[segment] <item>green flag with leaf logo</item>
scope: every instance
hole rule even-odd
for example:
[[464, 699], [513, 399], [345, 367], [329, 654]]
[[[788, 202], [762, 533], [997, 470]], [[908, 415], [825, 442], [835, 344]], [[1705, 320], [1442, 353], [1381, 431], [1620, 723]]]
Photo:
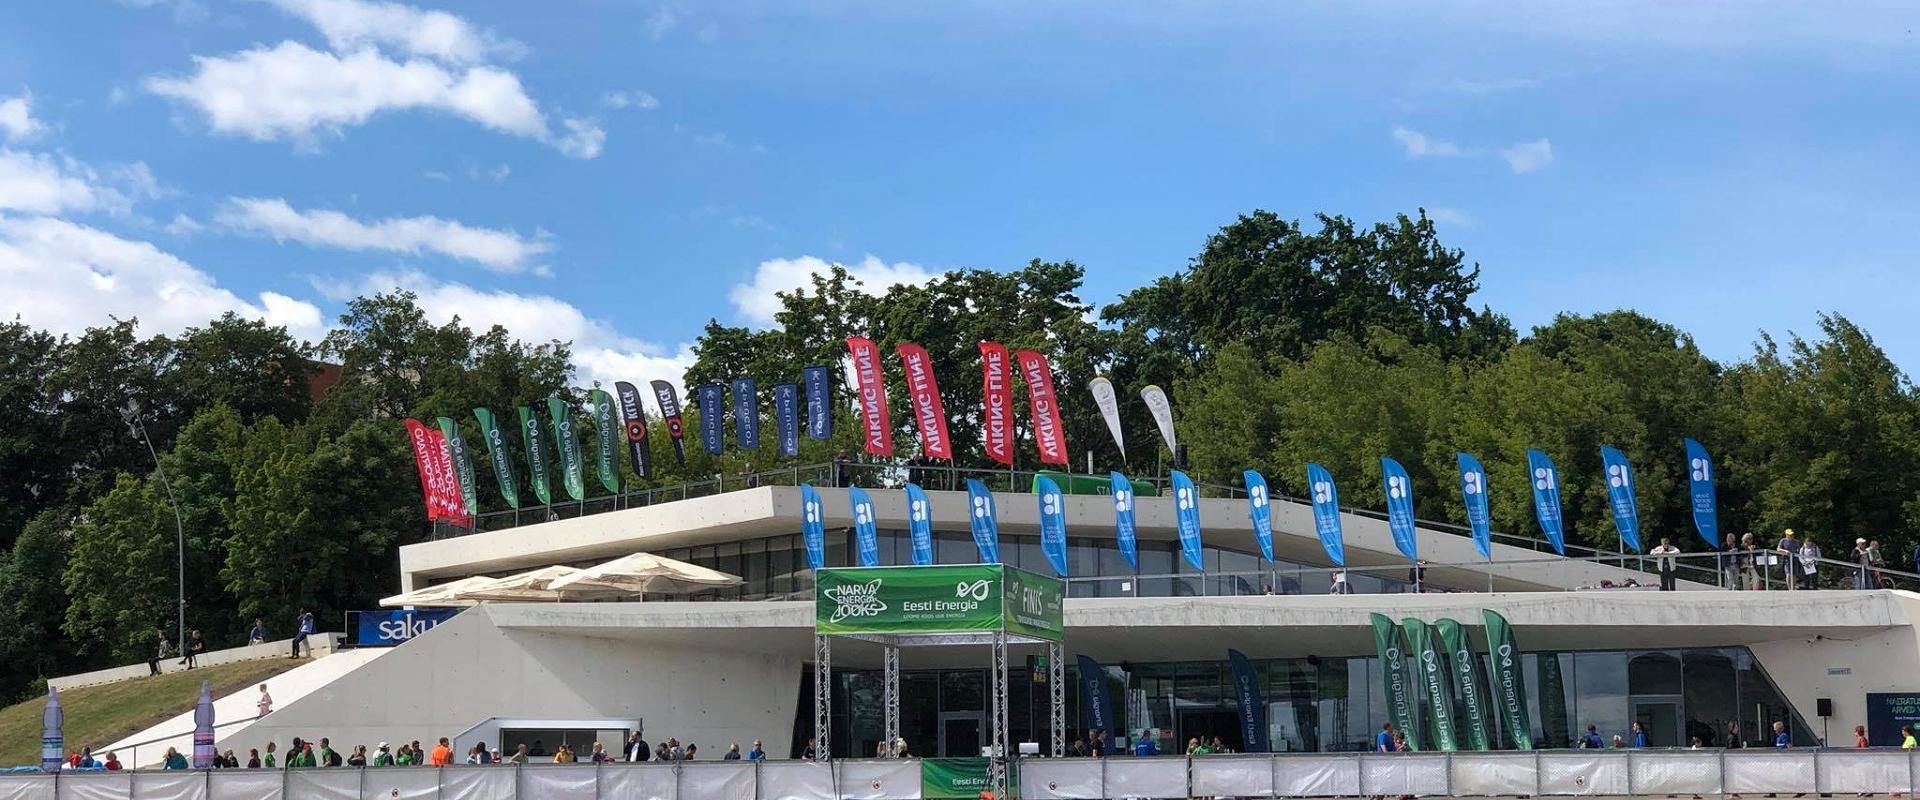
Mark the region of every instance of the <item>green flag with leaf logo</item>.
[[545, 441], [546, 437], [534, 409], [528, 406], [517, 406], [521, 433], [529, 467], [529, 479], [535, 495], [543, 506], [551, 504], [549, 465]]
[[1480, 679], [1481, 663], [1472, 649], [1465, 630], [1456, 620], [1440, 619], [1434, 624], [1434, 628], [1446, 652], [1447, 661], [1452, 671], [1453, 687], [1463, 711], [1467, 743], [1473, 750], [1484, 751], [1492, 748], [1492, 737], [1488, 729], [1485, 688]]
[[1424, 750], [1417, 725], [1412, 691], [1404, 664], [1402, 638], [1399, 626], [1386, 616], [1375, 613], [1369, 615], [1375, 633], [1377, 653], [1382, 665], [1384, 699], [1391, 721], [1404, 736], [1409, 748], [1415, 751]]
[[597, 471], [603, 485], [609, 493], [618, 493], [621, 486], [619, 445], [624, 436], [624, 424], [620, 420], [612, 396], [606, 391], [596, 388], [589, 391], [595, 414], [597, 451], [596, 458]]
[[456, 477], [466, 509], [468, 516], [477, 516], [479, 512], [475, 471], [468, 450], [466, 441], [454, 419], [442, 416], [437, 418], [438, 426], [446, 441]]
[[502, 496], [511, 508], [519, 509], [520, 505], [517, 489], [517, 481], [503, 435], [495, 415], [487, 408], [474, 408], [473, 413], [482, 430], [483, 436]]
[[1412, 654], [1416, 677], [1426, 697], [1426, 714], [1435, 749], [1449, 752], [1458, 750], [1447, 683], [1441, 664], [1441, 658], [1428, 624], [1409, 617], [1401, 622], [1408, 642], [1408, 650]]
[[1528, 750], [1533, 749], [1521, 666], [1522, 656], [1510, 626], [1503, 616], [1493, 610], [1483, 610], [1491, 665], [1494, 707], [1498, 708], [1510, 742], [1515, 749]]
[[571, 498], [576, 501], [583, 501], [585, 496], [582, 453], [575, 419], [569, 404], [558, 395], [548, 397], [547, 402], [559, 454], [564, 487]]

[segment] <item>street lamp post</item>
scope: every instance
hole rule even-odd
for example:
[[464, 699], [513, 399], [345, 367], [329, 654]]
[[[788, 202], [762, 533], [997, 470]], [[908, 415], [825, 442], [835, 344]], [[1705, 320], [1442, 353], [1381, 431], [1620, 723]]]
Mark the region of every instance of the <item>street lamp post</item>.
[[155, 464], [155, 471], [167, 495], [176, 523], [177, 582], [177, 632], [176, 645], [184, 654], [186, 646], [184, 617], [186, 608], [184, 576], [184, 526], [180, 508], [142, 421], [138, 401], [130, 400], [122, 412], [122, 416], [133, 435], [146, 446]]

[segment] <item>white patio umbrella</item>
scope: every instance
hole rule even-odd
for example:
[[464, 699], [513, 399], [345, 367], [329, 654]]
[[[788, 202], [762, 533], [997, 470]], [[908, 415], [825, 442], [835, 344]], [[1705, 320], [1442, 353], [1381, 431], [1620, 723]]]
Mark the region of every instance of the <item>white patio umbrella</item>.
[[621, 596], [622, 592], [600, 587], [582, 587], [563, 589], [554, 585], [559, 580], [581, 572], [578, 568], [563, 566], [549, 566], [523, 573], [507, 576], [464, 589], [453, 595], [454, 599], [481, 601], [527, 602], [604, 599]]
[[650, 593], [678, 594], [709, 588], [739, 585], [744, 580], [737, 576], [677, 560], [646, 553], [637, 553], [597, 565], [553, 581], [550, 588], [563, 591], [586, 589], [616, 591], [628, 596]]
[[433, 586], [385, 598], [379, 602], [384, 607], [473, 605], [474, 601], [453, 599], [459, 592], [492, 582], [496, 579], [485, 576], [472, 576], [447, 583]]

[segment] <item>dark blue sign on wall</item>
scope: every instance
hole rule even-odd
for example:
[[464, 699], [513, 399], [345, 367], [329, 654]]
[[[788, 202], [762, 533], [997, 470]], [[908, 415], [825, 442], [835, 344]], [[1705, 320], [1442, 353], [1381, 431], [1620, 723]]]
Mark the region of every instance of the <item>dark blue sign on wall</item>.
[[358, 621], [354, 645], [362, 647], [389, 647], [399, 645], [450, 619], [458, 613], [461, 609], [416, 609], [400, 610], [361, 611], [357, 613]]
[[1920, 730], [1920, 693], [1866, 693], [1868, 735], [1870, 744], [1877, 747], [1897, 747], [1902, 745], [1901, 726], [1914, 725]]

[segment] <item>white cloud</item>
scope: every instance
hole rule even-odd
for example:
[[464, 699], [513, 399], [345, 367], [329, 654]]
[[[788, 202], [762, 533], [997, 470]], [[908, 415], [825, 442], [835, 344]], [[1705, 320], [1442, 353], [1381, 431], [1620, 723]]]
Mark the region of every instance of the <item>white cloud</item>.
[[164, 228], [165, 232], [176, 237], [187, 238], [202, 232], [205, 228], [203, 224], [183, 213], [176, 213], [175, 217]]
[[590, 316], [574, 305], [547, 295], [526, 295], [500, 290], [484, 290], [456, 283], [444, 283], [419, 273], [389, 273], [370, 275], [351, 291], [369, 293], [405, 289], [416, 293], [419, 305], [431, 321], [442, 325], [456, 316], [471, 329], [481, 332], [498, 323], [515, 338], [530, 342], [563, 341], [572, 343], [572, 352], [578, 380], [584, 385], [597, 381], [606, 387], [619, 380], [642, 382], [659, 378], [679, 384], [694, 358], [690, 342], [669, 348], [620, 333], [609, 322]]
[[[833, 264], [811, 255], [790, 259], [777, 259], [760, 262], [750, 283], [735, 284], [729, 291], [729, 299], [742, 319], [754, 324], [771, 325], [782, 307], [776, 293], [789, 292], [804, 287], [811, 289], [811, 276], [830, 274]], [[919, 265], [907, 262], [887, 263], [870, 254], [856, 264], [844, 265], [852, 277], [860, 281], [864, 290], [870, 293], [880, 293], [897, 284], [924, 284], [940, 274]]]
[[648, 92], [637, 90], [614, 90], [606, 93], [602, 99], [602, 104], [608, 108], [623, 109], [631, 107], [643, 110], [654, 110], [660, 107], [660, 101]]
[[668, 7], [661, 5], [648, 19], [646, 23], [650, 38], [655, 41], [659, 41], [678, 26], [678, 14]]
[[525, 238], [510, 230], [478, 228], [432, 216], [400, 217], [364, 222], [332, 210], [297, 211], [281, 198], [231, 198], [215, 219], [230, 229], [313, 245], [354, 251], [373, 250], [411, 254], [434, 253], [456, 259], [475, 262], [497, 272], [520, 272], [528, 269], [533, 259], [551, 248], [542, 238]]
[[1435, 222], [1465, 227], [1470, 227], [1474, 224], [1474, 220], [1466, 211], [1444, 207], [1425, 208], [1426, 217]]
[[35, 214], [57, 214], [69, 212], [104, 212], [117, 215], [128, 213], [134, 201], [154, 197], [159, 191], [157, 183], [144, 163], [109, 166], [99, 170], [70, 158], [0, 148], [0, 209]]
[[176, 22], [180, 24], [195, 24], [205, 21], [210, 15], [209, 9], [196, 0], [120, 0], [121, 4], [128, 7], [144, 9], [158, 7], [171, 7]]
[[297, 338], [317, 339], [324, 330], [320, 309], [310, 303], [267, 291], [252, 303], [217, 285], [211, 276], [146, 242], [129, 240], [80, 224], [58, 219], [0, 217], [0, 280], [9, 290], [0, 294], [0, 318], [18, 317], [32, 325], [60, 333], [75, 334], [108, 321], [108, 316], [140, 319], [143, 329], [153, 332], [174, 332], [189, 326], [201, 325], [227, 311], [288, 327]]
[[1419, 132], [1397, 126], [1392, 130], [1392, 136], [1402, 147], [1408, 157], [1412, 158], [1435, 157], [1457, 157], [1465, 154], [1458, 146], [1451, 142], [1433, 139]]
[[45, 129], [45, 125], [32, 116], [32, 98], [30, 93], [24, 93], [19, 96], [0, 99], [0, 133], [4, 134], [7, 140], [16, 142], [32, 139]]
[[1526, 174], [1539, 170], [1551, 164], [1554, 158], [1550, 141], [1544, 138], [1535, 141], [1520, 143], [1501, 149], [1500, 154], [1507, 162], [1515, 174]]
[[290, 140], [306, 148], [317, 147], [320, 135], [340, 135], [346, 127], [361, 125], [376, 114], [392, 111], [431, 110], [452, 114], [499, 132], [544, 142], [573, 157], [590, 158], [598, 153], [605, 134], [590, 122], [562, 120], [567, 133], [555, 136], [537, 103], [527, 94], [515, 74], [489, 65], [451, 69], [428, 59], [391, 60], [370, 47], [342, 54], [319, 51], [289, 40], [271, 48], [259, 47], [224, 56], [195, 56], [195, 70], [188, 76], [152, 76], [143, 82], [148, 92], [190, 105], [201, 112], [214, 132], [248, 137], [257, 141]]
[[274, 5], [313, 24], [327, 39], [332, 49], [338, 52], [347, 52], [373, 46], [394, 48], [409, 55], [432, 58], [454, 64], [478, 64], [493, 56], [511, 59], [525, 55], [525, 45], [477, 28], [466, 20], [445, 11], [421, 9], [393, 2], [369, 2], [365, 0], [270, 0]]

